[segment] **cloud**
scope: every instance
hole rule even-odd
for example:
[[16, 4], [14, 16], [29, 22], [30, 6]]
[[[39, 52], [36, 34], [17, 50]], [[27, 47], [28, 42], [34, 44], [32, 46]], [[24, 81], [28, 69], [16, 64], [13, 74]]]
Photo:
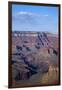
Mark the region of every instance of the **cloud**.
[[36, 13], [25, 11], [20, 11], [16, 13], [15, 12], [14, 16], [21, 15], [26, 15], [37, 16], [38, 17], [43, 15], [38, 15], [40, 14]]
[[13, 17], [14, 15], [15, 17], [19, 15], [28, 15], [41, 18], [42, 17], [48, 17], [49, 15], [48, 14], [44, 14], [44, 15], [36, 13], [25, 11], [21, 11], [14, 13]]
[[47, 17], [50, 15], [46, 14], [43, 16]]
[[18, 14], [16, 15], [27, 15], [25, 14], [29, 15], [33, 15], [33, 13], [31, 12], [21, 11], [16, 13]]

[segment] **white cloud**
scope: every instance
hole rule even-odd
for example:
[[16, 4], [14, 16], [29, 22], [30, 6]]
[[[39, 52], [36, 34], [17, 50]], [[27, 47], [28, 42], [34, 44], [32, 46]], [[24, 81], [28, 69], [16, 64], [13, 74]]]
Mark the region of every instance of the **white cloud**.
[[18, 14], [16, 15], [23, 15], [24, 13], [24, 15], [28, 14], [29, 15], [33, 15], [33, 13], [31, 12], [21, 11], [16, 13]]
[[17, 15], [27, 15], [38, 16], [42, 16], [36, 13], [24, 11], [20, 11], [15, 14]]
[[48, 17], [50, 15], [46, 14], [42, 15], [41, 13], [41, 15], [37, 13], [30, 12], [26, 11], [20, 11], [16, 13], [12, 16], [23, 15], [29, 15], [39, 17], [45, 16], [43, 17]]
[[43, 16], [47, 17], [50, 15], [46, 14]]

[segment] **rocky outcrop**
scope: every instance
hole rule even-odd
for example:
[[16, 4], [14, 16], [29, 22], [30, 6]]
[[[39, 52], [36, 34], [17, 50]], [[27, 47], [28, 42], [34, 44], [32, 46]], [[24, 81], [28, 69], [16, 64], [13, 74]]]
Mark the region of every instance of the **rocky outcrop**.
[[43, 74], [43, 73], [47, 73], [49, 71], [49, 67], [50, 63], [52, 63], [51, 55], [52, 56], [53, 54], [53, 56], [55, 55], [54, 59], [57, 60], [55, 59], [58, 54], [58, 53], [53, 45], [53, 41], [50, 41], [53, 39], [48, 38], [51, 36], [48, 36], [49, 34], [43, 32], [41, 33], [38, 32], [34, 33], [30, 32], [32, 33], [26, 32], [25, 34], [22, 32], [13, 32], [12, 35], [12, 46], [13, 44], [12, 53], [12, 78], [16, 80], [17, 81], [22, 80], [26, 80], [30, 79], [31, 76], [40, 72]]

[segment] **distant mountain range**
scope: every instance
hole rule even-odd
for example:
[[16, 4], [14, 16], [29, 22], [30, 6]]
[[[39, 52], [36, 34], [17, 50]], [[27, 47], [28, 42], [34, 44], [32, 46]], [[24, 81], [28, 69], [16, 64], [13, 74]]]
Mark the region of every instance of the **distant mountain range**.
[[41, 47], [47, 47], [58, 48], [58, 35], [46, 32], [28, 32], [30, 31], [24, 32], [25, 31], [22, 32], [18, 31], [14, 31], [13, 33], [12, 31], [12, 36], [13, 40], [12, 38], [13, 44], [14, 45], [18, 45], [22, 46], [23, 43], [27, 45], [27, 46], [32, 45], [32, 46], [36, 44]]

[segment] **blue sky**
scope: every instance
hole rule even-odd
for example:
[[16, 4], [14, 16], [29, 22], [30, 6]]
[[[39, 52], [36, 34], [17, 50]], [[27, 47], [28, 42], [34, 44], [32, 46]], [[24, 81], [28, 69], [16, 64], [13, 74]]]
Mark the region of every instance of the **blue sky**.
[[12, 7], [12, 30], [15, 31], [45, 31], [55, 33], [59, 32], [58, 31], [58, 7], [54, 7], [42, 6], [38, 6], [24, 5], [17, 5], [13, 4]]

